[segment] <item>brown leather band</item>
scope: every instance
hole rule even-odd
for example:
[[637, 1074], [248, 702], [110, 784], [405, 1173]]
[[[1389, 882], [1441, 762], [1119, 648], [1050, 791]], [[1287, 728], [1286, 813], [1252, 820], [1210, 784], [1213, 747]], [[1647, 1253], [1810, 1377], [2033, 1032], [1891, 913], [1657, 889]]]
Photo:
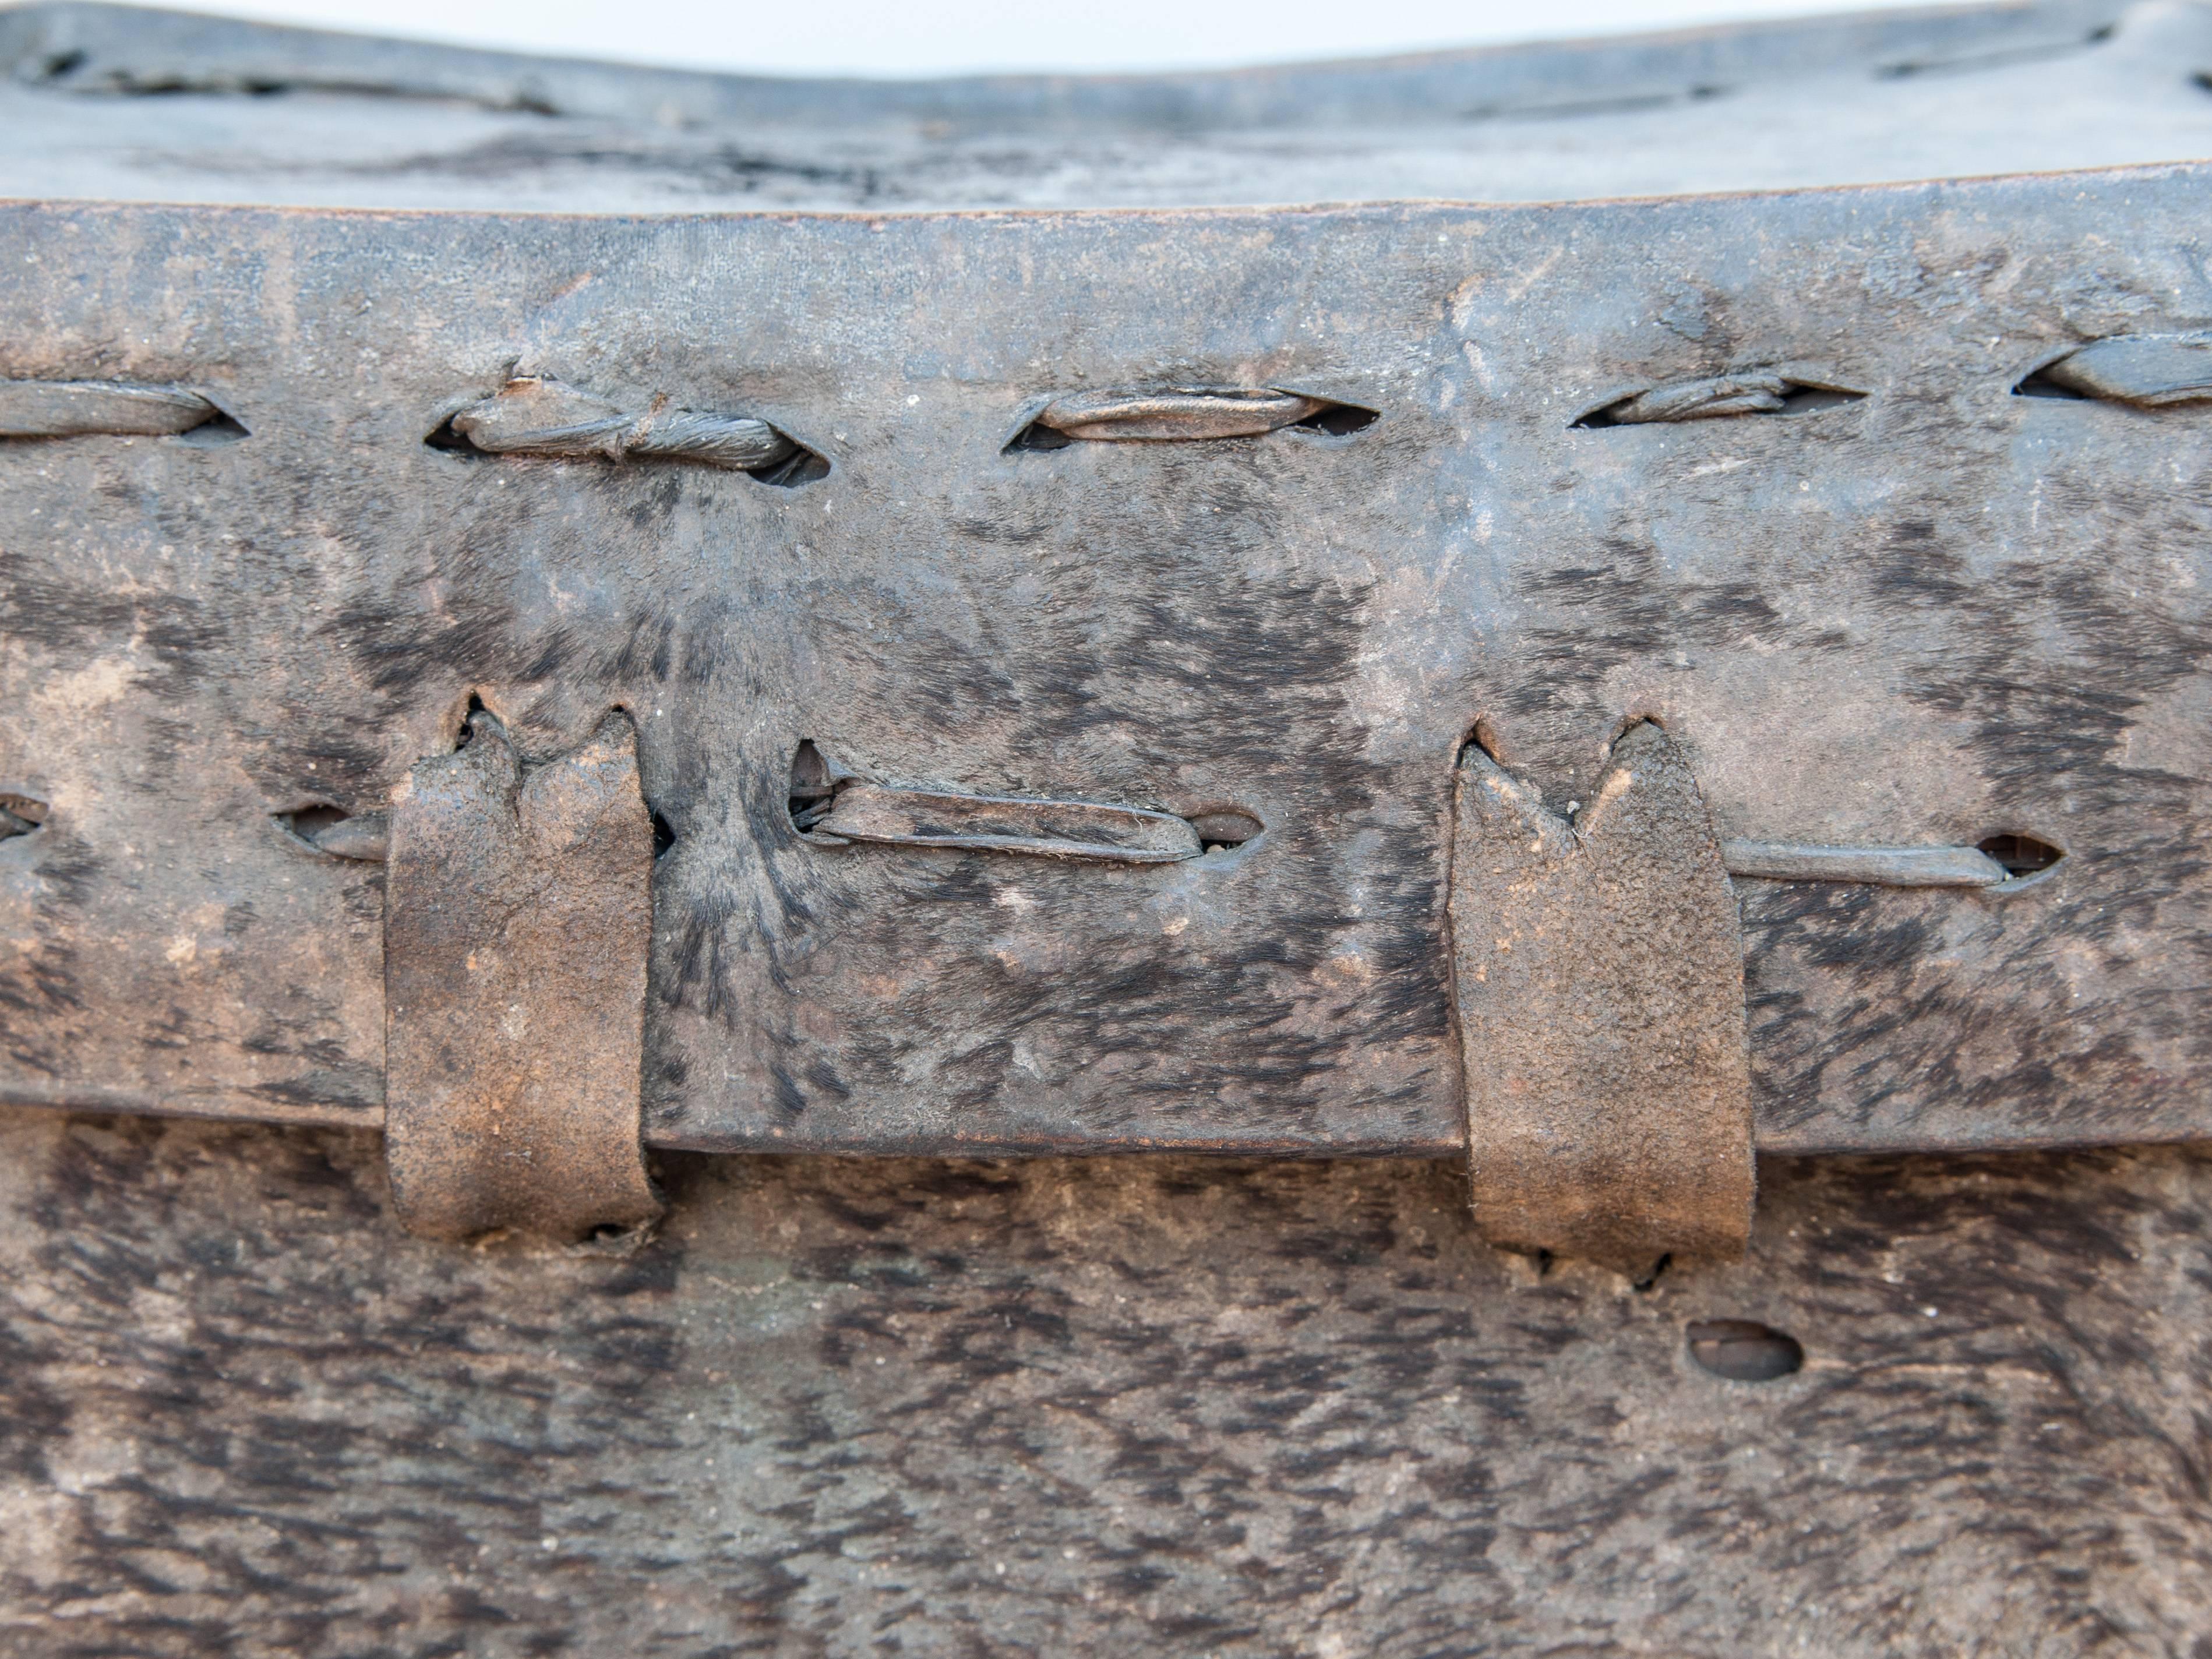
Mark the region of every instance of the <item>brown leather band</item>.
[[660, 1208], [642, 1164], [639, 1131], [643, 1012], [651, 925], [652, 828], [639, 783], [634, 731], [625, 715], [612, 714], [580, 748], [526, 773], [500, 722], [478, 713], [464, 749], [419, 763], [402, 787], [391, 821], [386, 940], [388, 1078], [385, 1146], [398, 1210], [411, 1231], [463, 1238], [503, 1228], [556, 1240], [652, 1218]]
[[1659, 726], [1636, 725], [1613, 746], [1612, 767], [1573, 822], [1547, 810], [1537, 790], [1470, 745], [1460, 775], [1451, 896], [1456, 1001], [1464, 1057], [1471, 1182], [1477, 1224], [1492, 1243], [1584, 1257], [1641, 1273], [1663, 1255], [1737, 1255], [1748, 1241], [1754, 1182], [1742, 960], [1735, 902], [1703, 800], [1687, 764]]

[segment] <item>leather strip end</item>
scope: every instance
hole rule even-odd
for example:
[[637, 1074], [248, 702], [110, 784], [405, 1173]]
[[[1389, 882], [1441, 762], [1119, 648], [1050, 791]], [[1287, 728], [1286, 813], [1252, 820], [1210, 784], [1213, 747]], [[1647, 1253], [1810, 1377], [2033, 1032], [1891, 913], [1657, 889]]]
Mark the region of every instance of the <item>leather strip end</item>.
[[386, 927], [387, 1051], [386, 1156], [398, 1211], [410, 1231], [440, 1238], [466, 1238], [503, 1229], [558, 1242], [652, 1219], [661, 1207], [644, 1167], [639, 1129], [643, 1013], [651, 926], [652, 827], [639, 782], [634, 728], [615, 713], [580, 748], [526, 772], [498, 720], [478, 714], [464, 749], [418, 763], [391, 815]]
[[1661, 1256], [1735, 1256], [1747, 1246], [1755, 1188], [1742, 962], [1735, 901], [1702, 799], [1687, 765], [1661, 729], [1646, 722], [1623, 737], [1595, 799], [1573, 823], [1546, 809], [1536, 790], [1472, 747], [1460, 773], [1451, 887], [1455, 988], [1464, 1058], [1471, 1187], [1477, 1226], [1496, 1245], [1579, 1256], [1642, 1274]]

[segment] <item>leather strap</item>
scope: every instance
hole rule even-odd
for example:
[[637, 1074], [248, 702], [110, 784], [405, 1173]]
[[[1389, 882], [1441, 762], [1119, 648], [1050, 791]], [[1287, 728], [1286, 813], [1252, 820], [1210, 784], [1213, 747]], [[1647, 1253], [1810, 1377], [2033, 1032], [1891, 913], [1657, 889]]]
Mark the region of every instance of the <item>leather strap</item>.
[[573, 1240], [597, 1226], [638, 1224], [660, 1209], [643, 1165], [640, 1139], [640, 1081], [651, 907], [652, 828], [639, 783], [634, 728], [615, 713], [578, 749], [526, 774], [499, 720], [478, 713], [462, 750], [419, 763], [400, 788], [391, 821], [386, 937], [387, 1053], [386, 1156], [398, 1212], [411, 1231], [453, 1239], [507, 1228], [538, 1237]]
[[1493, 1244], [1590, 1258], [1631, 1273], [1646, 1273], [1662, 1255], [1735, 1255], [1748, 1242], [1754, 1185], [1742, 959], [1735, 903], [1702, 798], [1686, 763], [1659, 726], [1636, 725], [1614, 746], [1611, 769], [1572, 823], [1546, 808], [1537, 790], [1471, 744], [1460, 773], [1451, 898], [1456, 1003], [1464, 1056], [1469, 1157], [1475, 1220]]

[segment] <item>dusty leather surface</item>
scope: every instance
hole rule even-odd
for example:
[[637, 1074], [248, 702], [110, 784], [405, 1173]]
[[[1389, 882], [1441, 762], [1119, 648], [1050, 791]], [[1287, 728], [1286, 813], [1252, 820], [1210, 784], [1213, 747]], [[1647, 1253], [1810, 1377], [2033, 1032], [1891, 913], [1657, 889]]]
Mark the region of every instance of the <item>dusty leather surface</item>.
[[[2175, 167], [2085, 177], [1579, 207], [615, 221], [30, 205], [0, 209], [0, 372], [205, 386], [251, 434], [228, 444], [96, 436], [0, 447], [0, 791], [52, 805], [40, 830], [0, 843], [2, 1099], [377, 1123], [383, 1109], [382, 876], [287, 836], [272, 817], [311, 799], [374, 808], [477, 694], [532, 763], [574, 748], [613, 705], [635, 712], [643, 792], [674, 837], [655, 869], [645, 1091], [648, 1137], [690, 1147], [1025, 1152], [1086, 1147], [1451, 1153], [1464, 1133], [1443, 927], [1453, 769], [1476, 722], [1555, 808], [1587, 791], [1624, 720], [1658, 718], [1683, 749], [1723, 838], [1844, 846], [1968, 846], [2014, 830], [2064, 848], [2058, 866], [2008, 892], [1739, 882], [1759, 1139], [1779, 1148], [2017, 1146], [2204, 1134], [2212, 1066], [2210, 422], [2203, 409], [2015, 397], [2022, 375], [2084, 337], [2184, 328], [2207, 175]], [[804, 841], [787, 806], [799, 743], [896, 787], [1253, 815], [1267, 831], [1227, 852], [1147, 868]], [[796, 489], [700, 465], [465, 456], [425, 444], [447, 416], [533, 373], [631, 410], [653, 403], [766, 419], [833, 464]], [[1285, 386], [1379, 412], [1363, 432], [1006, 450], [1055, 397], [1141, 384]], [[1780, 361], [1821, 364], [1868, 394], [1844, 408], [1587, 430], [1573, 422], [1641, 389]]]
[[1455, 995], [1465, 1055], [1469, 1171], [1476, 1226], [1492, 1243], [1586, 1258], [1641, 1277], [1662, 1255], [1736, 1255], [1750, 1236], [1754, 1176], [1741, 949], [1734, 896], [1690, 769], [1658, 726], [1639, 721], [1613, 744], [1607, 769], [1571, 820], [1547, 808], [1538, 793], [1471, 744], [1459, 772], [1451, 904]]
[[525, 772], [498, 721], [481, 713], [468, 720], [465, 747], [419, 762], [395, 794], [386, 875], [387, 1096], [384, 1129], [397, 1212], [413, 1232], [457, 1241], [504, 1228], [565, 1243], [598, 1227], [637, 1224], [659, 1213], [639, 1141], [643, 1010], [651, 932], [652, 826], [638, 787], [634, 729], [626, 714], [610, 714], [583, 745]]
[[[1480, 1655], [2161, 1659], [2197, 1654], [2212, 1620], [2212, 1508], [2204, 1478], [2212, 1357], [2212, 1164], [2197, 1149], [1928, 1160], [1766, 1160], [1752, 1254], [1727, 1268], [1671, 1268], [1645, 1293], [1592, 1267], [1535, 1267], [1479, 1243], [1458, 1164], [675, 1158], [660, 1241], [633, 1256], [459, 1250], [399, 1236], [386, 1214], [376, 1136], [358, 1133], [14, 1114], [0, 1124], [0, 1648], [20, 1659], [573, 1656], [1230, 1656], [1238, 1659], [1418, 1659]], [[1802, 1342], [1802, 1370], [1757, 1385], [1709, 1376], [1684, 1351], [1691, 1321], [1757, 1320]]]

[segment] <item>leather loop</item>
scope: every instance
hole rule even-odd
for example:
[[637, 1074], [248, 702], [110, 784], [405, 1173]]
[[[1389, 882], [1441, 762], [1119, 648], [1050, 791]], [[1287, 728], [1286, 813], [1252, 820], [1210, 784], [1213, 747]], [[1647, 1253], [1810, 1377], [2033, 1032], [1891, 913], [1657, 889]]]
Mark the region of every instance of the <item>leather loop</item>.
[[387, 1011], [386, 1157], [398, 1210], [410, 1231], [443, 1238], [469, 1237], [501, 1228], [551, 1239], [575, 1239], [596, 1226], [638, 1224], [660, 1209], [642, 1162], [639, 1123], [643, 1012], [651, 926], [652, 828], [639, 783], [634, 728], [617, 712], [578, 749], [526, 774], [500, 722], [478, 713], [462, 750], [417, 763], [391, 813], [386, 933]]
[[1547, 810], [1537, 791], [1472, 746], [1460, 772], [1451, 894], [1456, 1002], [1464, 1053], [1469, 1160], [1476, 1223], [1494, 1244], [1587, 1257], [1631, 1273], [1646, 1273], [1662, 1255], [1740, 1255], [1749, 1237], [1754, 1180], [1741, 952], [1735, 903], [1704, 804], [1688, 766], [1659, 726], [1644, 722], [1621, 738], [1596, 795], [1572, 823]]

